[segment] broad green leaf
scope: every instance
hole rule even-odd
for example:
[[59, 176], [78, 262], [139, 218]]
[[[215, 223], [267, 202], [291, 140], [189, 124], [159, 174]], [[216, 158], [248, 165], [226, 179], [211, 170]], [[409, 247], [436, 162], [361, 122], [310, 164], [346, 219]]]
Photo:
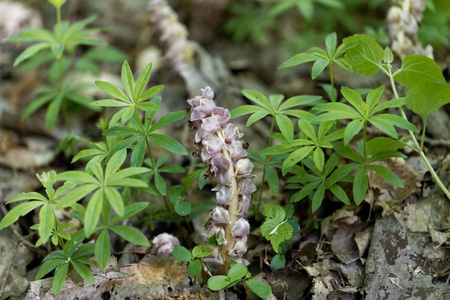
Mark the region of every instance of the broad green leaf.
[[372, 38], [368, 36], [359, 34], [356, 34], [352, 36], [345, 38], [343, 42], [347, 48], [345, 58], [349, 63], [354, 71], [359, 74], [367, 76], [375, 75], [378, 71], [381, 65], [382, 60], [384, 56], [384, 52], [380, 45]]
[[110, 227], [110, 230], [117, 234], [127, 241], [134, 244], [147, 247], [151, 246], [147, 238], [142, 232], [137, 229], [127, 225], [117, 225]]
[[263, 209], [263, 215], [267, 218], [271, 218], [275, 219], [279, 222], [282, 222], [286, 217], [286, 211], [281, 206], [277, 205], [272, 205], [264, 204]]
[[187, 155], [187, 151], [185, 149], [179, 142], [174, 139], [170, 137], [165, 135], [152, 133], [148, 137], [152, 142], [158, 145], [167, 150], [176, 154]]
[[189, 262], [187, 270], [189, 276], [195, 277], [196, 276], [201, 273], [202, 267], [201, 260], [197, 259], [190, 262]]
[[61, 290], [64, 283], [66, 279], [67, 274], [69, 265], [68, 263], [64, 263], [64, 264], [57, 267], [56, 268], [55, 274], [53, 278], [53, 282], [52, 286], [53, 292], [55, 295], [58, 295]]
[[302, 64], [313, 61], [319, 60], [321, 58], [320, 57], [314, 54], [306, 53], [300, 53], [295, 55], [281, 64], [279, 68], [280, 69], [296, 66]]
[[192, 209], [192, 207], [190, 203], [188, 202], [182, 202], [174, 205], [175, 212], [181, 216], [185, 216], [189, 215]]
[[313, 197], [312, 202], [312, 212], [315, 212], [320, 206], [321, 205], [324, 198], [325, 192], [325, 184], [323, 183], [321, 183], [318, 187]]
[[344, 135], [344, 144], [347, 145], [353, 138], [356, 135], [360, 132], [363, 127], [364, 123], [362, 120], [356, 119], [347, 124]]
[[247, 275], [248, 269], [243, 265], [238, 263], [231, 267], [227, 274], [227, 275], [231, 282], [234, 282], [240, 280], [245, 276]]
[[246, 284], [258, 297], [263, 298], [268, 298], [272, 293], [272, 289], [270, 285], [264, 282], [258, 280], [252, 279], [248, 279], [250, 280], [245, 281]]
[[231, 283], [227, 276], [221, 275], [216, 275], [218, 276], [213, 276], [208, 279], [207, 284], [209, 289], [213, 291], [218, 291], [225, 288], [226, 287]]
[[22, 62], [32, 57], [42, 50], [50, 48], [50, 43], [46, 42], [41, 43], [35, 44], [29, 47], [20, 54], [15, 60], [13, 66], [15, 67], [21, 63]]
[[270, 264], [271, 270], [277, 270], [285, 267], [286, 265], [286, 256], [283, 254], [278, 253], [271, 259]]
[[379, 137], [369, 140], [367, 143], [368, 154], [373, 155], [381, 152], [390, 151], [395, 151], [397, 150], [405, 147], [405, 144], [399, 141], [384, 137]]
[[108, 229], [103, 229], [105, 230], [102, 230], [95, 243], [95, 258], [99, 266], [102, 270], [104, 270], [109, 260], [110, 254], [111, 245], [110, 244], [110, 235], [108, 231]]
[[291, 143], [293, 139], [294, 134], [294, 130], [292, 122], [287, 116], [279, 114], [275, 114], [275, 118], [278, 126], [281, 132], [288, 142]]
[[354, 182], [353, 185], [353, 194], [354, 200], [356, 205], [360, 205], [361, 203], [364, 199], [366, 195], [368, 187], [368, 181], [367, 168], [363, 166], [358, 171], [355, 176]]
[[248, 90], [244, 89], [243, 91], [242, 89], [242, 94], [247, 98], [253, 102], [265, 108], [270, 112], [271, 111], [273, 111], [272, 106], [265, 96], [260, 92], [255, 90]]
[[9, 226], [17, 221], [20, 216], [23, 216], [27, 214], [36, 208], [45, 204], [41, 201], [30, 201], [28, 202], [19, 204], [7, 213], [3, 218], [0, 223], [0, 230]]
[[178, 246], [174, 248], [172, 252], [172, 256], [179, 261], [190, 262], [192, 258], [192, 255], [190, 251], [184, 247], [182, 246]]
[[313, 80], [317, 78], [325, 69], [329, 64], [329, 60], [322, 59], [318, 59], [313, 65], [312, 69], [311, 76]]
[[279, 246], [283, 241], [291, 239], [293, 234], [293, 227], [286, 221], [281, 222], [276, 219], [267, 219], [261, 226], [261, 234], [269, 241], [270, 241], [273, 248], [276, 253], [278, 253]]
[[108, 82], [102, 81], [96, 81], [95, 83], [101, 90], [107, 94], [125, 102], [130, 103], [131, 103], [127, 96], [117, 87], [112, 84]]
[[213, 249], [210, 248], [205, 246], [199, 245], [195, 247], [194, 247], [192, 251], [192, 256], [195, 258], [203, 258], [208, 256], [213, 253]]
[[348, 196], [345, 192], [339, 185], [335, 184], [330, 187], [330, 191], [341, 201], [345, 204], [348, 205], [350, 205], [350, 200]]
[[397, 176], [396, 174], [387, 168], [383, 166], [379, 165], [368, 165], [368, 168], [374, 171], [384, 179], [388, 182], [396, 186], [403, 188], [404, 186], [402, 182]]

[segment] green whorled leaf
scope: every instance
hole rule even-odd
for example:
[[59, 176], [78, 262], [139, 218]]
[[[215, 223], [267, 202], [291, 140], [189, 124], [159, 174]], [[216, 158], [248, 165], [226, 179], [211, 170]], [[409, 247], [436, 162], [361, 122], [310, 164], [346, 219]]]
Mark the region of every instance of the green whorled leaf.
[[105, 180], [107, 180], [113, 176], [120, 168], [125, 161], [127, 155], [127, 151], [126, 149], [122, 149], [114, 154], [110, 159], [107, 165], [106, 164], [105, 175]]
[[404, 97], [396, 99], [387, 101], [380, 104], [374, 107], [370, 113], [370, 115], [372, 115], [378, 112], [388, 108], [396, 107], [400, 107], [406, 104], [406, 98]]
[[287, 110], [283, 111], [283, 113], [297, 118], [311, 121], [315, 116], [314, 114], [301, 110], [297, 110], [293, 109], [295, 110]]
[[52, 101], [49, 105], [45, 116], [45, 124], [47, 129], [52, 129], [54, 126], [56, 122], [63, 100], [63, 96], [62, 94], [58, 94]]
[[71, 263], [76, 272], [86, 281], [92, 284], [96, 283], [95, 282], [95, 280], [94, 276], [89, 268], [84, 264], [80, 262], [73, 260], [72, 259]]
[[411, 123], [403, 118], [399, 116], [391, 114], [380, 114], [376, 115], [377, 118], [382, 119], [388, 122], [397, 127], [399, 127], [403, 129], [409, 130], [413, 132], [419, 132], [415, 125]]
[[99, 184], [98, 180], [91, 175], [85, 172], [79, 171], [67, 171], [62, 173], [61, 173], [56, 176], [56, 180], [61, 181], [69, 181], [75, 183], [84, 183]]
[[381, 117], [378, 116], [380, 115], [375, 115], [369, 119], [369, 122], [374, 126], [383, 132], [392, 137], [396, 139], [398, 138], [398, 134], [397, 134], [396, 130], [391, 122]]
[[[99, 184], [104, 181], [104, 174], [103, 169], [100, 163], [100, 162], [94, 160], [90, 160], [86, 166], [86, 171], [93, 174], [99, 181]], [[112, 153], [111, 156], [113, 155]]]
[[126, 124], [130, 119], [131, 118], [136, 114], [136, 111], [134, 107], [130, 106], [130, 107], [125, 108], [121, 110], [122, 114], [121, 113], [120, 121], [123, 123], [121, 124]]
[[166, 87], [163, 85], [160, 85], [152, 87], [141, 94], [139, 98], [138, 102], [141, 102], [149, 99], [155, 96], [161, 92]]
[[103, 196], [102, 189], [98, 189], [91, 197], [87, 206], [84, 221], [84, 229], [86, 237], [90, 237], [90, 236], [94, 231], [97, 224], [98, 223], [103, 206]]
[[360, 164], [350, 163], [352, 164], [347, 164], [339, 167], [326, 179], [327, 188], [329, 188], [341, 180], [353, 171], [360, 167]]
[[151, 132], [152, 132], [167, 126], [184, 118], [187, 116], [187, 111], [183, 110], [172, 112], [171, 112], [167, 114], [162, 117], [155, 123], [151, 126], [150, 131]]
[[378, 71], [381, 65], [382, 60], [384, 56], [384, 51], [380, 45], [372, 38], [368, 36], [359, 34], [355, 34], [355, 35], [345, 38], [343, 42], [347, 48], [345, 58], [347, 62], [351, 65], [353, 71], [357, 73], [362, 75], [369, 76], [375, 75]]
[[313, 80], [317, 78], [325, 69], [329, 64], [329, 60], [321, 59], [318, 60], [314, 62], [312, 69], [311, 76]]
[[124, 219], [127, 219], [137, 214], [146, 208], [150, 204], [147, 202], [139, 202], [135, 203], [132, 203], [125, 207], [124, 214], [122, 217], [116, 216], [115, 216], [111, 219], [110, 224], [114, 224]]
[[32, 101], [25, 109], [22, 114], [21, 119], [23, 120], [27, 118], [41, 107], [56, 97], [56, 93], [52, 92], [51, 93], [47, 93], [40, 97]]
[[143, 188], [147, 188], [148, 186], [149, 185], [145, 182], [141, 180], [132, 178], [127, 178], [117, 179], [113, 177], [113, 178], [108, 181], [108, 186], [123, 187], [128, 187]]
[[167, 189], [167, 187], [164, 179], [160, 174], [156, 173], [155, 172], [154, 177], [155, 185], [158, 191], [161, 195], [166, 195]]
[[312, 202], [312, 212], [315, 212], [321, 205], [324, 198], [325, 192], [325, 184], [323, 183], [321, 183], [318, 187], [313, 197]]
[[142, 138], [141, 137], [133, 148], [131, 156], [130, 163], [132, 167], [141, 167], [144, 161], [146, 152], [146, 139], [147, 138], [143, 137]]
[[276, 95], [270, 95], [269, 100], [269, 101], [274, 108], [277, 110], [284, 98], [284, 95], [278, 94], [274, 94]]
[[120, 100], [106, 99], [102, 99], [104, 100], [99, 100], [91, 103], [92, 106], [105, 107], [121, 107], [128, 106], [129, 104], [128, 102], [118, 101]]
[[257, 112], [252, 114], [248, 119], [246, 125], [247, 128], [257, 121], [264, 118], [265, 117], [270, 113], [266, 111], [260, 111], [262, 112]]
[[0, 223], [0, 230], [9, 226], [17, 221], [20, 216], [23, 216], [27, 214], [36, 208], [45, 204], [44, 202], [40, 201], [30, 201], [28, 202], [19, 204], [7, 213], [3, 218]]
[[224, 275], [217, 275], [209, 278], [207, 282], [208, 288], [213, 291], [218, 291], [225, 288], [231, 283], [228, 277]]
[[373, 114], [373, 110], [380, 99], [384, 91], [384, 86], [381, 86], [376, 89], [370, 91], [367, 96], [366, 99], [366, 106], [367, 104], [366, 114], [365, 116], [367, 117], [372, 114]]
[[95, 258], [99, 266], [102, 270], [104, 270], [109, 260], [110, 254], [111, 245], [110, 244], [110, 235], [108, 229], [103, 229], [105, 230], [102, 230], [95, 243]]
[[320, 181], [315, 181], [310, 183], [305, 186], [299, 191], [293, 194], [290, 198], [290, 202], [292, 203], [297, 202], [303, 199], [311, 193], [320, 183]]
[[228, 272], [227, 275], [231, 282], [235, 282], [240, 280], [247, 275], [248, 271], [247, 267], [246, 267], [243, 265], [238, 263], [234, 265], [233, 265]]
[[330, 191], [341, 201], [345, 204], [348, 205], [350, 205], [350, 200], [348, 196], [345, 192], [339, 185], [335, 184], [330, 187]]
[[337, 142], [333, 144], [333, 148], [337, 154], [338, 153], [341, 156], [345, 158], [349, 159], [356, 162], [362, 162], [362, 158], [350, 147], [349, 146], [345, 146], [344, 143], [341, 142]]
[[313, 157], [314, 162], [315, 166], [318, 170], [322, 170], [323, 168], [325, 157], [323, 150], [319, 147], [317, 147], [314, 152]]
[[20, 54], [15, 60], [13, 65], [14, 67], [18, 65], [24, 61], [32, 57], [41, 51], [50, 48], [51, 44], [47, 42], [45, 42], [41, 43], [35, 44], [29, 47]]
[[318, 101], [322, 99], [322, 97], [321, 96], [309, 95], [298, 95], [300, 96], [295, 96], [288, 99], [281, 104], [278, 109], [279, 111], [283, 111], [293, 107], [300, 106], [309, 105], [317, 103]]
[[402, 182], [397, 176], [394, 172], [385, 167], [380, 165], [376, 165], [372, 164], [373, 165], [368, 165], [368, 168], [374, 171], [384, 179], [388, 182], [396, 186], [403, 188], [404, 186]]
[[192, 207], [190, 203], [188, 202], [181, 202], [183, 203], [178, 203], [174, 205], [175, 212], [181, 216], [185, 216], [189, 215], [192, 209]]
[[130, 100], [128, 98], [119, 88], [108, 82], [102, 81], [96, 81], [95, 83], [102, 91], [111, 96], [123, 101], [131, 104]]
[[279, 68], [280, 69], [287, 68], [295, 66], [309, 62], [314, 61], [321, 59], [321, 57], [314, 54], [308, 53], [300, 53], [295, 55], [281, 64]]
[[106, 197], [111, 206], [114, 210], [119, 216], [123, 216], [124, 214], [124, 205], [123, 200], [121, 195], [117, 190], [116, 188], [111, 187], [107, 187], [105, 188], [104, 189], [104, 194]]
[[39, 215], [39, 235], [41, 238], [43, 243], [46, 243], [48, 239], [51, 235], [53, 228], [55, 224], [55, 216], [53, 208], [53, 204], [49, 203], [45, 203], [40, 210]]
[[61, 59], [64, 52], [65, 46], [62, 44], [58, 42], [53, 42], [51, 45], [51, 51], [53, 54], [57, 59]]
[[69, 266], [68, 262], [56, 267], [56, 269], [55, 274], [53, 278], [52, 288], [54, 295], [58, 295], [62, 288], [67, 276]]
[[370, 155], [374, 155], [381, 152], [390, 151], [395, 151], [397, 150], [405, 147], [405, 144], [399, 141], [384, 137], [379, 137], [371, 139], [367, 142], [367, 146], [368, 154]]
[[351, 66], [342, 59], [335, 59], [334, 61], [338, 66], [347, 71], [351, 73], [353, 73], [353, 70]]
[[237, 118], [237, 117], [245, 115], [250, 114], [257, 112], [266, 112], [266, 110], [265, 108], [254, 105], [243, 105], [233, 109], [230, 113], [232, 118]]
[[[361, 118], [359, 117], [363, 116], [354, 109], [348, 105], [341, 103], [333, 102], [331, 103], [320, 104], [316, 105], [315, 109], [321, 111], [327, 111], [333, 114], [333, 116], [338, 117], [333, 119], [356, 118]], [[318, 117], [314, 118], [314, 121], [320, 117], [319, 115]]]
[[172, 256], [179, 261], [190, 262], [192, 258], [192, 255], [190, 251], [184, 247], [182, 246], [178, 246], [174, 248], [172, 252]]
[[41, 28], [38, 28], [34, 29], [26, 29], [16, 35], [3, 40], [5, 43], [22, 42], [32, 42], [39, 41], [52, 42], [56, 41], [56, 39], [54, 35], [51, 31]]
[[276, 253], [278, 253], [279, 246], [283, 241], [288, 240], [292, 238], [293, 231], [293, 227], [286, 221], [279, 222], [279, 220], [270, 218], [265, 221], [261, 226], [261, 234], [269, 241], [270, 241], [273, 248]]
[[56, 268], [58, 266], [64, 263], [65, 261], [65, 257], [61, 258], [55, 259], [50, 259], [43, 262], [39, 269], [38, 273], [36, 275], [35, 280], [39, 280]]
[[267, 181], [272, 192], [272, 193], [277, 194], [278, 194], [279, 190], [279, 179], [278, 174], [274, 168], [267, 166], [265, 167], [266, 177]]
[[176, 165], [167, 165], [169, 166], [165, 166], [158, 169], [159, 173], [182, 173], [186, 172], [186, 169], [183, 167]]
[[202, 245], [198, 245], [192, 249], [192, 256], [195, 258], [203, 258], [208, 256], [212, 254], [213, 253], [213, 249], [210, 248]]
[[[363, 117], [366, 116], [366, 105], [362, 99], [361, 95], [355, 90], [344, 86], [344, 87], [341, 88], [341, 92], [345, 99], [354, 106]], [[334, 103], [336, 107], [336, 104], [340, 104], [338, 103]]]
[[110, 227], [110, 230], [117, 234], [127, 241], [134, 244], [142, 246], [148, 247], [151, 245], [150, 244], [147, 238], [142, 232], [137, 229], [127, 225], [116, 225]]
[[344, 145], [348, 145], [348, 144], [353, 138], [356, 135], [360, 132], [363, 127], [364, 123], [362, 120], [357, 119], [352, 121], [346, 126], [344, 136]]
[[[287, 153], [291, 151], [294, 146], [292, 145], [273, 145], [259, 152], [259, 154], [266, 155], [275, 155]], [[309, 141], [305, 140], [305, 144], [309, 144]]]
[[56, 207], [56, 209], [61, 209], [65, 207], [70, 207], [77, 202], [82, 199], [89, 194], [100, 187], [97, 185], [90, 184], [86, 184], [84, 185], [79, 187], [71, 191], [62, 197], [58, 203]]
[[202, 267], [201, 261], [198, 259], [192, 260], [194, 261], [189, 262], [187, 270], [188, 275], [194, 277], [201, 273]]
[[179, 142], [174, 139], [170, 137], [165, 135], [152, 133], [148, 137], [152, 142], [158, 145], [167, 150], [176, 154], [187, 155], [187, 151], [186, 150]]
[[30, 192], [28, 193], [22, 193], [15, 196], [6, 202], [6, 204], [8, 204], [14, 202], [26, 200], [40, 200], [46, 202], [49, 200], [42, 195], [36, 192]]
[[141, 102], [136, 105], [136, 109], [137, 108], [140, 110], [148, 113], [149, 112], [155, 112], [159, 111], [159, 105], [156, 104], [151, 102]]
[[139, 98], [141, 94], [147, 85], [149, 81], [152, 69], [152, 63], [150, 63], [143, 69], [136, 82], [134, 94], [135, 94], [136, 98]]
[[281, 254], [279, 253], [275, 255], [270, 262], [270, 266], [271, 270], [277, 270], [285, 267], [286, 265], [286, 258], [284, 254]]
[[43, 260], [43, 261], [56, 260], [61, 260], [65, 261], [66, 259], [66, 255], [63, 250], [57, 250], [48, 254]]
[[311, 153], [311, 151], [316, 147], [314, 146], [305, 146], [291, 153], [283, 162], [282, 167], [282, 172], [284, 176], [289, 170], [292, 167], [302, 160]]
[[353, 197], [356, 205], [360, 205], [361, 203], [364, 199], [366, 195], [368, 187], [368, 179], [367, 168], [363, 165], [358, 171], [355, 176], [354, 182], [353, 185]]
[[112, 127], [107, 129], [103, 131], [103, 135], [106, 136], [121, 136], [135, 135], [139, 135], [143, 134], [139, 131], [133, 128], [125, 126], [114, 126]]
[[294, 128], [291, 119], [290, 120], [287, 116], [280, 114], [276, 114], [275, 116], [276, 122], [281, 132], [288, 142], [291, 143], [293, 139], [294, 135]]
[[328, 55], [326, 51], [321, 48], [317, 47], [312, 47], [307, 50], [307, 53], [314, 54], [322, 58], [327, 59], [328, 57]]
[[312, 141], [316, 142], [317, 140], [316, 134], [315, 130], [310, 121], [300, 119], [299, 121], [298, 119], [298, 124], [301, 131], [309, 137]]
[[121, 78], [123, 86], [124, 87], [127, 94], [130, 99], [134, 99], [134, 80], [132, 72], [128, 62], [125, 60], [122, 66], [121, 73]]
[[250, 280], [245, 281], [246, 285], [259, 297], [261, 298], [265, 298], [269, 297], [272, 293], [272, 289], [270, 285], [264, 282], [258, 280], [252, 279], [248, 279]]
[[260, 92], [255, 90], [250, 90], [244, 89], [243, 91], [242, 89], [242, 94], [247, 98], [253, 102], [267, 109], [269, 112], [274, 110], [273, 109], [272, 106], [265, 96]]

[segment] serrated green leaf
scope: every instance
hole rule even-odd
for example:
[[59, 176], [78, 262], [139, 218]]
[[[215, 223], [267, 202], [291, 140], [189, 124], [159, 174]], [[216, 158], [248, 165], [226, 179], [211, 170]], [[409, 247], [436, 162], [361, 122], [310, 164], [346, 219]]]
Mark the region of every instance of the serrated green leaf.
[[286, 221], [280, 222], [279, 220], [270, 218], [265, 221], [261, 226], [261, 234], [269, 241], [270, 241], [275, 252], [278, 253], [278, 248], [281, 242], [288, 240], [292, 238], [293, 230], [292, 226]]
[[342, 41], [347, 46], [345, 58], [347, 62], [348, 61], [352, 68], [352, 70], [359, 74], [367, 76], [375, 75], [378, 71], [381, 65], [382, 60], [384, 56], [384, 52], [380, 45], [372, 38], [368, 36], [359, 34], [356, 34], [352, 36], [346, 38]]

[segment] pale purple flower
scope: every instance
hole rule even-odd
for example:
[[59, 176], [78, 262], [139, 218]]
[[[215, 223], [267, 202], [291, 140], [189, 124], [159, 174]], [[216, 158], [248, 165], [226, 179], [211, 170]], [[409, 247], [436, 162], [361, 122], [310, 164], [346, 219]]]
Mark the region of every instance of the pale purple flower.
[[240, 218], [239, 221], [238, 219], [232, 229], [232, 236], [235, 237], [247, 236], [249, 233], [250, 229], [250, 225], [246, 219]]
[[162, 233], [155, 237], [154, 238], [152, 242], [152, 249], [151, 253], [154, 254], [166, 256], [170, 256], [171, 255], [173, 250], [176, 246], [180, 246], [180, 243], [178, 239], [172, 235], [167, 233]]
[[229, 214], [227, 210], [219, 206], [216, 206], [212, 211], [210, 215], [211, 215], [211, 219], [214, 224], [228, 224], [230, 223], [230, 219]]
[[216, 194], [217, 203], [223, 205], [229, 205], [233, 195], [233, 191], [229, 188], [225, 186], [223, 186], [219, 188]]

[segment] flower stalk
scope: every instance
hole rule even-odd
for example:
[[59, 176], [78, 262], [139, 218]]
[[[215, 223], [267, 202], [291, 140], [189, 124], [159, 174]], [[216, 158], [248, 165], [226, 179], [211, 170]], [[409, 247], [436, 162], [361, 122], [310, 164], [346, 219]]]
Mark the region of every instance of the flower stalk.
[[257, 190], [252, 181], [253, 176], [252, 171], [254, 166], [247, 157], [248, 155], [239, 139], [244, 135], [230, 122], [231, 117], [228, 109], [216, 106], [214, 100], [214, 93], [211, 88], [207, 87], [202, 90], [202, 95], [189, 100], [190, 110], [189, 121], [192, 128], [196, 129], [194, 156], [200, 156], [203, 162], [209, 166], [211, 174], [216, 178], [217, 186], [212, 189], [216, 192], [217, 206], [210, 212], [210, 221], [206, 227], [208, 237], [214, 236], [222, 250], [216, 252], [216, 261], [223, 265], [219, 272], [224, 274], [229, 270], [231, 261], [243, 262], [242, 257], [247, 252], [247, 236], [251, 227], [246, 219], [252, 195]]

